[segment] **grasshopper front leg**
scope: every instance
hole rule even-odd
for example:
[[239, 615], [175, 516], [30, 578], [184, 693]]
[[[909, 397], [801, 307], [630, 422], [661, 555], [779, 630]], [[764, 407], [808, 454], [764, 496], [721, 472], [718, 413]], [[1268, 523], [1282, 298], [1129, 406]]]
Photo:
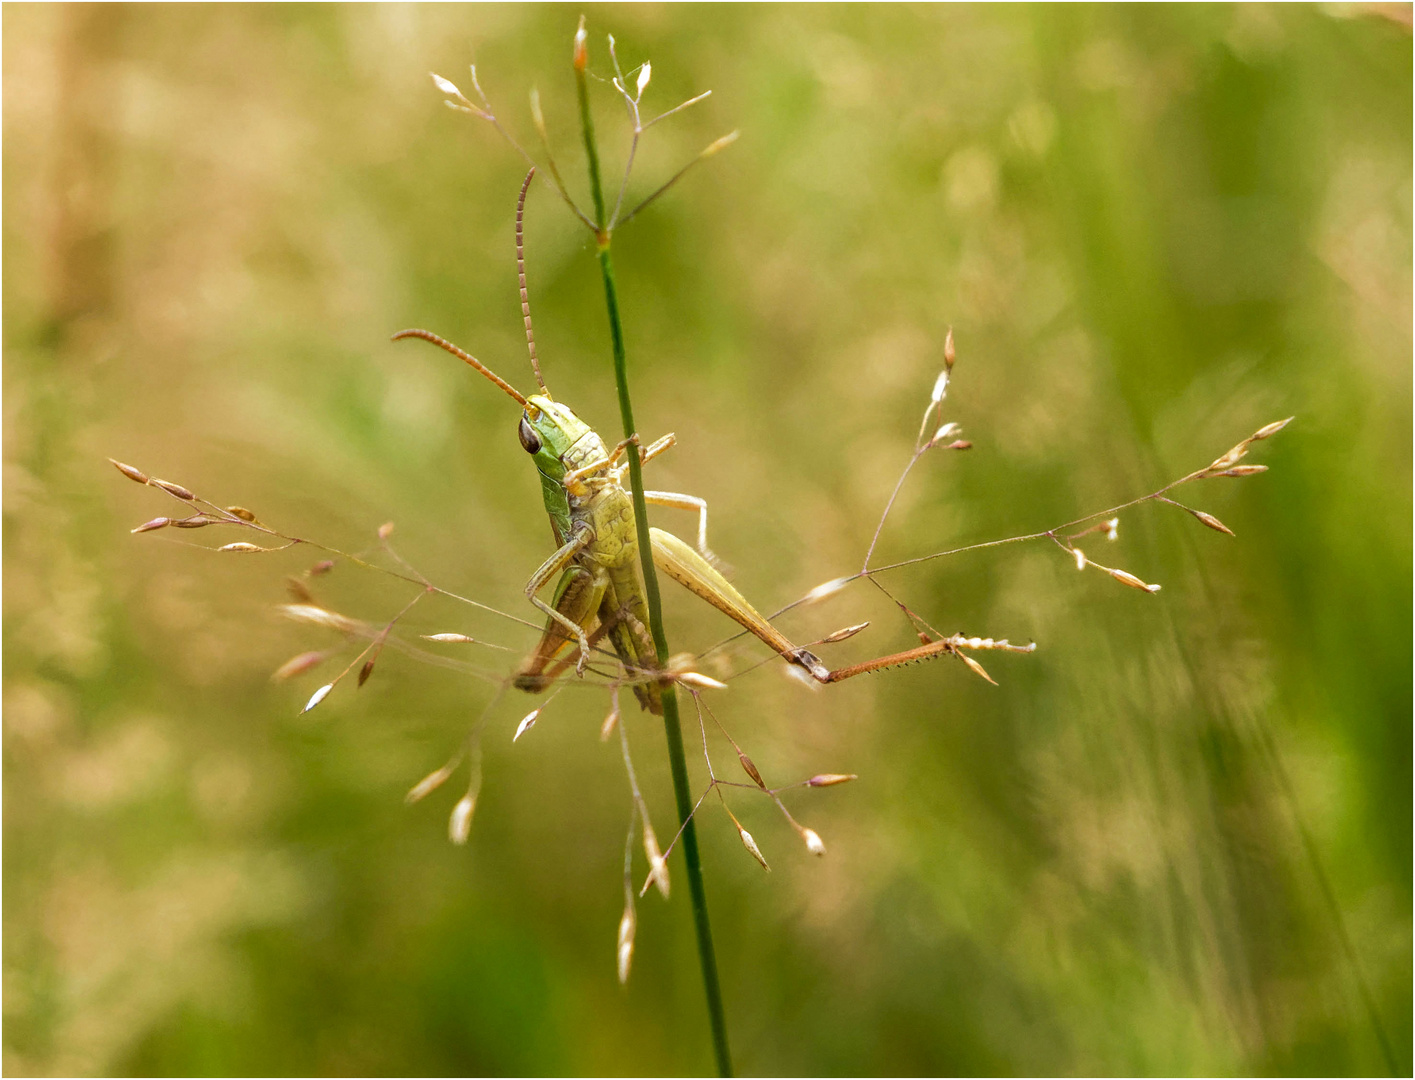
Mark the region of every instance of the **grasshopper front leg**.
[[525, 592], [529, 601], [574, 636], [580, 646], [580, 655], [576, 668], [577, 674], [582, 674], [590, 655], [590, 646], [583, 626], [540, 599], [537, 594], [554, 576], [572, 564], [576, 556], [594, 541], [594, 530], [582, 522], [568, 541], [545, 561], [526, 584]]
[[[619, 442], [608, 456], [566, 473], [562, 481], [567, 490], [578, 493], [583, 490], [582, 482], [587, 478], [607, 469], [615, 480], [619, 481], [628, 466], [617, 464], [629, 445], [638, 445], [638, 436], [634, 435]], [[673, 433], [668, 433], [646, 448], [639, 448], [640, 464], [645, 464], [674, 445], [677, 439]]]

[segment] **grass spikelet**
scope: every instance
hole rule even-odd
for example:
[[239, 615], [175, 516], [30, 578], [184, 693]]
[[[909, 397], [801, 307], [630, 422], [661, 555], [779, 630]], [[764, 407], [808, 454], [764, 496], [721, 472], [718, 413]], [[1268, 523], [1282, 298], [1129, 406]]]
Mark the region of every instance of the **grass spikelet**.
[[518, 725], [513, 736], [513, 743], [519, 740], [520, 737], [534, 726], [543, 707], [543, 706], [533, 710], [524, 717]]
[[308, 712], [321, 703], [333, 688], [334, 684], [330, 683], [317, 689], [311, 696], [302, 710], [301, 714]]
[[677, 674], [676, 679], [679, 683], [691, 689], [728, 689], [727, 684], [696, 672], [690, 671]]
[[135, 482], [146, 485], [150, 482], [150, 478], [140, 470], [135, 467], [119, 461], [115, 459], [109, 458], [108, 460], [124, 475]]
[[766, 786], [763, 781], [757, 768], [750, 758], [743, 752], [739, 750], [738, 753], [740, 763], [744, 771], [760, 789], [766, 790]]
[[806, 782], [808, 786], [815, 787], [831, 786], [859, 779], [856, 774], [832, 774], [828, 773], [813, 776]]
[[1294, 417], [1290, 416], [1282, 420], [1273, 422], [1262, 427], [1250, 437], [1250, 441], [1258, 441], [1266, 439], [1278, 433], [1291, 423]]
[[770, 872], [770, 867], [760, 850], [751, 834], [734, 818], [734, 823], [738, 831], [742, 843], [747, 850], [760, 864], [764, 870]]
[[285, 617], [293, 621], [338, 630], [344, 632], [355, 632], [363, 625], [358, 621], [315, 605], [302, 603], [281, 605], [277, 609]]
[[273, 672], [271, 676], [272, 681], [284, 681], [309, 671], [328, 658], [328, 653], [321, 651], [310, 651], [301, 653], [287, 661]]
[[851, 578], [845, 577], [840, 577], [817, 586], [808, 592], [802, 601], [803, 606], [818, 603], [839, 592], [850, 582]]
[[469, 836], [471, 823], [475, 806], [475, 797], [469, 793], [463, 796], [455, 805], [449, 817], [448, 835], [451, 842], [457, 845], [465, 844]]
[[416, 803], [441, 786], [455, 771], [458, 761], [454, 759], [426, 776], [410, 789], [405, 796], [405, 803], [410, 805]]
[[810, 828], [796, 824], [797, 829], [809, 852], [818, 857], [824, 856], [826, 852], [826, 847], [819, 834]]
[[650, 866], [650, 880], [654, 883], [665, 900], [670, 897], [670, 880], [666, 861], [661, 851], [654, 831], [646, 816], [643, 817], [643, 847]]
[[601, 726], [599, 736], [601, 742], [606, 742], [615, 730], [620, 720], [620, 714], [617, 690], [611, 696], [611, 706]]
[[622, 985], [626, 984], [630, 973], [633, 954], [637, 920], [631, 893], [626, 900], [626, 905], [619, 924], [616, 954], [618, 980]]
[[976, 660], [962, 652], [959, 652], [955, 654], [976, 674], [994, 686], [998, 685], [996, 682]]
[[868, 621], [846, 627], [833, 632], [821, 640], [821, 644], [831, 644], [844, 641], [858, 634], [870, 625]]
[[177, 498], [187, 501], [193, 501], [196, 497], [192, 492], [181, 485], [171, 482], [155, 478], [151, 478], [147, 483], [160, 488]]
[[1214, 516], [1203, 511], [1195, 510], [1189, 512], [1199, 521], [1211, 529], [1221, 532], [1230, 536], [1235, 536], [1234, 532]]
[[1268, 471], [1269, 466], [1260, 464], [1246, 464], [1236, 466], [1210, 475], [1237, 478], [1246, 477]]
[[1150, 593], [1157, 593], [1163, 587], [1157, 584], [1149, 584], [1132, 574], [1118, 568], [1104, 568], [1114, 579], [1132, 588]]

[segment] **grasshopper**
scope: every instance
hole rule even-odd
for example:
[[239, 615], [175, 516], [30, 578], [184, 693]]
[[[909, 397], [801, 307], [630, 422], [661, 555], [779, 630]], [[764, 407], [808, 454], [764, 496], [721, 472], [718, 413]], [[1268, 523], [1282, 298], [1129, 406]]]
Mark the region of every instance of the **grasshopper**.
[[[661, 671], [646, 626], [648, 618], [632, 500], [622, 481], [627, 465], [619, 462], [631, 445], [645, 464], [675, 444], [671, 433], [642, 448], [636, 435], [609, 449], [603, 439], [568, 407], [552, 398], [540, 370], [530, 312], [524, 260], [523, 215], [533, 168], [520, 189], [516, 215], [516, 247], [521, 302], [530, 359], [540, 393], [527, 397], [470, 354], [429, 330], [411, 329], [394, 334], [392, 339], [419, 338], [441, 347], [480, 372], [522, 407], [517, 438], [535, 463], [557, 547], [525, 584], [526, 599], [548, 617], [540, 641], [515, 674], [514, 685], [528, 692], [542, 691], [570, 662], [560, 656], [577, 646], [576, 673], [582, 676], [598, 641], [607, 636], [644, 710], [661, 714]], [[761, 615], [714, 566], [707, 544], [707, 503], [702, 498], [674, 492], [644, 491], [647, 504], [698, 512], [697, 549], [667, 531], [649, 528], [654, 566], [726, 615], [820, 683], [831, 683], [859, 674], [957, 651], [959, 646], [1026, 650], [1005, 643], [955, 637], [929, 641], [921, 647], [833, 671], [807, 650], [797, 646]], [[550, 604], [539, 593], [559, 575]]]

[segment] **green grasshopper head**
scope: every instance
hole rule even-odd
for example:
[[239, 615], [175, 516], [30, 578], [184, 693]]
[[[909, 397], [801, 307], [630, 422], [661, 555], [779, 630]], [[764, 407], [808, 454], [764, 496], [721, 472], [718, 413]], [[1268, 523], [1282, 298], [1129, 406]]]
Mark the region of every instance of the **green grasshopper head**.
[[[577, 445], [588, 436], [598, 444], [598, 438], [590, 427], [581, 420], [567, 407], [553, 401], [547, 394], [530, 396], [518, 428], [518, 437], [524, 449], [534, 457], [537, 468], [542, 474], [554, 480], [560, 480], [566, 472], [566, 458]], [[587, 445], [580, 448], [582, 452], [591, 448]]]

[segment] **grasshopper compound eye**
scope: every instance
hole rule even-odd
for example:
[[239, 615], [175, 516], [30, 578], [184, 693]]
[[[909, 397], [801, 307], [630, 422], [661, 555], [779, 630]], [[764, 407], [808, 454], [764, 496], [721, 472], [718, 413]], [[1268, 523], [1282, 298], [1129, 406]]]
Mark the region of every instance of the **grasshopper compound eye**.
[[542, 448], [541, 440], [530, 424], [527, 418], [523, 415], [518, 428], [518, 436], [522, 446], [529, 454], [535, 454]]

